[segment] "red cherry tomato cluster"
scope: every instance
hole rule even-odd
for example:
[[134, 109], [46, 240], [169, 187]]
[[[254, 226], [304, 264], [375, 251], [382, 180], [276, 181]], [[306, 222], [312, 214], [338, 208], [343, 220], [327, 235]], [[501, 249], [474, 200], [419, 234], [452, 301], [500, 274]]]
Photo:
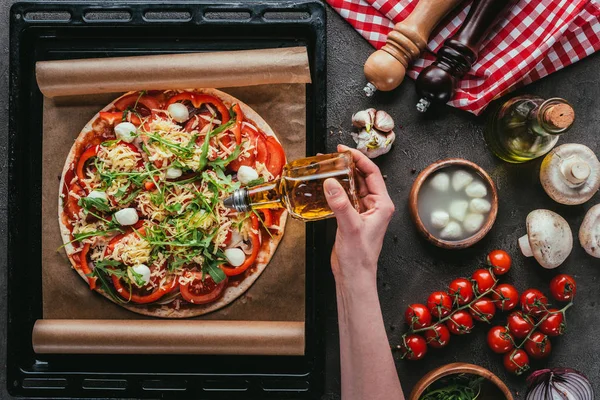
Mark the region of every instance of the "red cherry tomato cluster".
[[565, 329], [565, 312], [571, 305], [576, 292], [576, 283], [570, 275], [561, 274], [552, 279], [550, 286], [551, 295], [558, 302], [569, 302], [563, 309], [549, 308], [548, 298], [537, 289], [529, 289], [523, 292], [519, 298], [518, 294], [514, 295], [510, 290], [503, 290], [500, 285], [494, 290], [501, 299], [504, 295], [503, 306], [520, 303], [521, 311], [512, 312], [507, 318], [507, 324], [503, 326], [495, 326], [488, 331], [487, 342], [491, 350], [499, 354], [504, 354], [504, 366], [509, 372], [519, 375], [528, 370], [530, 357], [534, 359], [543, 359], [550, 354], [552, 348], [550, 337], [557, 336], [563, 334]]
[[428, 348], [441, 348], [447, 346], [450, 340], [451, 334], [462, 335], [471, 332], [476, 321], [489, 322], [494, 316], [497, 310], [506, 311], [515, 308], [519, 301], [519, 294], [513, 286], [507, 284], [497, 285], [498, 281], [497, 277], [507, 273], [511, 266], [511, 258], [504, 250], [494, 250], [488, 256], [489, 269], [477, 269], [470, 278], [458, 278], [451, 282], [447, 291], [438, 291], [431, 294], [425, 304], [412, 304], [406, 309], [405, 320], [411, 330], [402, 337], [402, 343], [396, 347], [401, 351], [402, 358], [417, 360], [424, 357]]

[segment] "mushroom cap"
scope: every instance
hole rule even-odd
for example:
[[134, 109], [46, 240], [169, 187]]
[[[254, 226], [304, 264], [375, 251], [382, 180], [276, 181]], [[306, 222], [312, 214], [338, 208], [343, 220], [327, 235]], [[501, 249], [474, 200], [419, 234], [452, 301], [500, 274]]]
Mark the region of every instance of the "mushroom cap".
[[529, 243], [534, 257], [542, 267], [550, 269], [555, 268], [562, 264], [569, 255], [572, 249], [573, 243], [573, 238], [571, 230], [566, 220], [558, 214], [552, 211], [543, 209], [538, 209], [529, 213], [526, 219], [526, 224]]
[[600, 204], [597, 204], [588, 210], [580, 227], [579, 232], [579, 237], [580, 243], [587, 253], [593, 257], [600, 258]]
[[[600, 162], [592, 150], [585, 145], [570, 143], [572, 144], [564, 144], [555, 148], [547, 154], [542, 163], [540, 171], [540, 180], [543, 187], [547, 194], [556, 202], [567, 205], [578, 205], [586, 202], [597, 192], [600, 187]], [[578, 183], [570, 182], [565, 174], [571, 174], [575, 175], [571, 179], [583, 178], [583, 183]], [[583, 175], [577, 176], [581, 172], [582, 166], [584, 170]], [[570, 165], [569, 171], [565, 171], [565, 168]]]

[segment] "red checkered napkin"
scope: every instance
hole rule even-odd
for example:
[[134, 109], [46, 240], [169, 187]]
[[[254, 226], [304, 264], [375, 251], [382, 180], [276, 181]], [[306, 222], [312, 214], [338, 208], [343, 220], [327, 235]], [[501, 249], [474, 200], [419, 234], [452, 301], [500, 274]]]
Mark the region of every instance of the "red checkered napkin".
[[[600, 49], [600, 0], [518, 0], [498, 23], [481, 48], [478, 61], [460, 83], [455, 96], [448, 104], [478, 115], [494, 99], [517, 87], [525, 85], [567, 66]], [[419, 0], [326, 0], [330, 5], [376, 48], [383, 47], [388, 32], [392, 29], [394, 23], [400, 22], [408, 16]], [[470, 1], [461, 5], [436, 28], [430, 39], [427, 50], [408, 72], [408, 76], [415, 79], [421, 70], [435, 60], [435, 54], [441, 47], [444, 41], [456, 32], [466, 17], [470, 7]]]

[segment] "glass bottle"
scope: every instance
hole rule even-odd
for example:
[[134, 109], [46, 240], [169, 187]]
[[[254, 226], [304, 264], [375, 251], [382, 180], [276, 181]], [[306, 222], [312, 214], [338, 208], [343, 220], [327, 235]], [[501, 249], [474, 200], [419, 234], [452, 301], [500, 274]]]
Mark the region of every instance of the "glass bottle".
[[329, 154], [310, 157], [293, 161], [284, 166], [280, 179], [250, 187], [238, 189], [228, 198], [224, 200], [224, 205], [239, 212], [245, 212], [252, 209], [275, 208], [286, 208], [292, 217], [307, 221], [313, 221], [328, 218], [334, 215], [327, 203], [323, 188], [323, 182], [330, 177], [338, 180], [348, 195], [355, 208], [360, 208], [356, 192], [355, 174], [355, 167], [351, 152], [347, 152]]
[[522, 163], [544, 155], [554, 147], [561, 134], [565, 133], [572, 125], [575, 117], [573, 107], [562, 98], [553, 98], [546, 100], [533, 96], [519, 96], [509, 100], [500, 107], [488, 122], [484, 134], [488, 146], [492, 152], [502, 160], [512, 163]]

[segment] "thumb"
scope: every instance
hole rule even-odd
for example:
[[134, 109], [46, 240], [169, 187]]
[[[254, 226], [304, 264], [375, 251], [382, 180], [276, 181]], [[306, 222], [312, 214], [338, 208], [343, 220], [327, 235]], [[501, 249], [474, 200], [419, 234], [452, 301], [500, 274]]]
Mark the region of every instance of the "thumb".
[[359, 223], [359, 214], [354, 208], [351, 202], [340, 183], [335, 178], [329, 178], [325, 180], [323, 185], [327, 203], [334, 213], [338, 223], [338, 227], [343, 231], [355, 230]]

